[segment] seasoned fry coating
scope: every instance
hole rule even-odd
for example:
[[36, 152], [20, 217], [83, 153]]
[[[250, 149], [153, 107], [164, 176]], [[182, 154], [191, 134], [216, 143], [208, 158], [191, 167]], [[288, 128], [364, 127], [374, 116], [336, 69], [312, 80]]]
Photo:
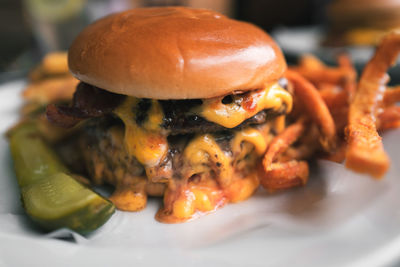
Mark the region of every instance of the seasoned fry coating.
[[320, 83], [324, 83], [339, 84], [344, 82], [347, 80], [355, 79], [357, 73], [351, 63], [351, 60], [345, 55], [339, 56], [339, 67], [328, 67], [320, 60], [312, 55], [308, 54], [303, 56], [300, 60], [299, 65], [291, 68], [293, 70], [299, 73], [308, 80], [315, 84], [319, 86]]
[[378, 127], [377, 127], [380, 131], [384, 130], [392, 129], [400, 127], [400, 106], [393, 106], [386, 108], [380, 115], [379, 113], [378, 122]]
[[395, 103], [400, 101], [400, 86], [394, 86], [396, 87], [387, 88], [387, 89], [384, 94], [384, 106], [390, 106], [395, 104]]
[[277, 190], [286, 189], [293, 187], [304, 185], [307, 183], [308, 178], [309, 174], [309, 170], [308, 165], [306, 161], [297, 161], [293, 160], [288, 162], [278, 163], [273, 163], [269, 166], [269, 170], [266, 172], [261, 171], [260, 177], [260, 181], [262, 186], [269, 191], [273, 191]]
[[368, 63], [364, 69], [355, 94], [349, 110], [349, 124], [347, 129], [348, 147], [346, 155], [347, 160], [345, 165], [349, 168], [359, 172], [367, 173], [377, 178], [381, 178], [386, 172], [390, 165], [388, 157], [383, 148], [381, 138], [377, 132], [376, 123], [379, 108], [384, 96], [385, 89], [389, 78], [386, 72], [390, 66], [394, 63], [400, 50], [400, 34], [396, 33], [391, 33], [385, 37], [379, 46], [374, 56]]
[[340, 54], [338, 58], [338, 62], [339, 66], [343, 71], [343, 79], [342, 77], [343, 88], [347, 93], [350, 98], [352, 98], [356, 89], [357, 72], [350, 58], [347, 54]]
[[260, 178], [260, 182], [265, 189], [272, 191], [306, 184], [308, 177], [308, 166], [306, 162], [293, 160], [286, 162], [273, 162], [284, 152], [288, 149], [290, 145], [296, 141], [301, 136], [305, 129], [304, 119], [302, 118], [290, 126], [272, 140], [263, 159], [262, 166], [259, 172]]
[[286, 76], [289, 81], [294, 84], [295, 97], [304, 104], [304, 106], [308, 114], [319, 127], [322, 134], [320, 142], [325, 150], [329, 151], [335, 148], [336, 144], [336, 128], [332, 117], [326, 104], [319, 93], [317, 89], [308, 81], [298, 73], [289, 69], [286, 73]]

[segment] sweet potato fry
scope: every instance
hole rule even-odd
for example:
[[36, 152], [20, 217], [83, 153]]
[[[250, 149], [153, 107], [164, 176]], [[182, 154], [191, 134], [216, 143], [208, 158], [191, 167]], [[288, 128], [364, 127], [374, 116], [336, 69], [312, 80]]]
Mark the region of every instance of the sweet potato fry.
[[389, 129], [392, 129], [400, 127], [400, 106], [392, 106], [385, 109], [384, 110], [378, 117], [378, 124], [377, 128], [382, 131]]
[[357, 72], [350, 58], [347, 54], [343, 54], [339, 55], [338, 60], [339, 68], [342, 69], [343, 73], [343, 81], [342, 79], [343, 87], [344, 91], [346, 91], [350, 99], [352, 98], [356, 89]]
[[315, 152], [317, 147], [318, 147], [315, 142], [313, 144], [305, 143], [297, 147], [289, 147], [285, 153], [281, 156], [279, 160], [284, 162], [292, 160], [296, 160], [307, 159], [311, 158]]
[[383, 148], [381, 138], [377, 132], [376, 125], [376, 119], [379, 107], [383, 99], [385, 89], [389, 78], [387, 72], [388, 68], [394, 63], [400, 50], [400, 34], [394, 32], [387, 35], [383, 40], [377, 49], [374, 56], [368, 63], [364, 69], [352, 102], [349, 111], [349, 124], [346, 131], [348, 142], [348, 146], [346, 154], [346, 166], [351, 169], [358, 172], [367, 173], [377, 178], [381, 178], [386, 172], [390, 164], [389, 159]]
[[300, 162], [293, 160], [286, 162], [274, 162], [281, 154], [287, 150], [289, 146], [299, 138], [305, 129], [304, 119], [302, 118], [287, 128], [280, 134], [273, 139], [270, 144], [265, 155], [261, 166], [259, 169], [260, 182], [266, 189], [271, 191], [281, 189], [285, 189], [291, 187], [306, 184], [308, 177], [308, 166], [306, 162], [300, 160]]
[[315, 124], [307, 124], [306, 129], [303, 133], [301, 137], [296, 140], [296, 145], [290, 146], [280, 157], [279, 155], [278, 161], [284, 162], [294, 160], [307, 160], [311, 158], [320, 148], [320, 144], [314, 140], [318, 140], [320, 132]]
[[292, 67], [291, 69], [299, 73], [314, 84], [325, 83], [339, 84], [342, 81], [346, 71], [340, 68], [332, 68], [325, 65], [324, 63], [314, 56], [309, 54], [304, 56], [300, 60], [298, 67]]
[[397, 86], [393, 87], [388, 87], [384, 94], [384, 106], [391, 106], [395, 104], [396, 102], [400, 102], [400, 86]]
[[345, 136], [345, 130], [347, 126], [348, 122], [348, 106], [342, 106], [344, 107], [340, 107], [332, 109], [331, 112], [333, 118], [336, 126], [336, 130], [340, 138]]
[[301, 118], [296, 122], [288, 127], [280, 134], [273, 139], [268, 147], [263, 160], [263, 164], [266, 170], [268, 170], [268, 166], [272, 164], [274, 160], [276, 160], [280, 154], [287, 150], [289, 146], [299, 138], [305, 129], [304, 118]]
[[327, 105], [336, 125], [336, 131], [339, 137], [344, 134], [344, 130], [347, 125], [347, 121], [349, 102], [349, 97], [348, 92], [335, 86], [326, 86], [318, 90]]
[[59, 52], [55, 52], [49, 53], [43, 58], [42, 63], [42, 67], [45, 73], [52, 74], [69, 73], [68, 66], [67, 52], [61, 51]]
[[327, 87], [329, 86], [325, 86], [321, 88], [320, 88], [319, 92], [324, 101], [329, 109], [336, 109], [339, 107], [343, 107], [348, 106], [348, 95], [347, 91], [341, 90], [335, 86]]
[[23, 92], [24, 99], [30, 102], [34, 102], [42, 104], [47, 104], [53, 102], [65, 100], [71, 100], [75, 91], [76, 87], [79, 82], [78, 80], [71, 76], [66, 76], [64, 77], [54, 77], [42, 80], [32, 83], [27, 86]]
[[309, 174], [309, 170], [308, 165], [306, 161], [297, 161], [293, 160], [288, 162], [278, 163], [272, 163], [269, 167], [269, 169], [266, 173], [262, 168], [260, 171], [259, 177], [261, 177], [260, 182], [262, 186], [266, 189], [270, 191], [280, 190], [303, 185], [307, 183], [308, 178]]
[[321, 158], [323, 159], [339, 163], [341, 163], [345, 160], [347, 145], [347, 143], [343, 141], [338, 147], [335, 152], [332, 153], [324, 156]]
[[69, 72], [68, 67], [67, 52], [52, 52], [47, 54], [42, 60], [42, 61], [35, 69], [30, 72], [29, 77], [31, 82], [35, 82], [52, 77], [59, 76], [57, 77], [66, 76], [72, 76]]
[[301, 102], [302, 102], [309, 115], [318, 126], [321, 132], [321, 144], [326, 151], [329, 151], [335, 148], [336, 142], [336, 128], [332, 117], [326, 104], [322, 98], [318, 91], [314, 86], [298, 73], [292, 70], [288, 70], [285, 75], [290, 82], [294, 84], [295, 97]]
[[311, 55], [305, 55], [300, 59], [299, 66], [291, 67], [291, 69], [298, 72], [316, 86], [319, 90], [327, 86], [334, 87], [339, 87], [345, 91], [346, 91], [349, 97], [352, 97], [356, 87], [357, 73], [355, 67], [354, 67], [350, 58], [347, 54], [340, 54], [338, 57], [338, 67], [330, 67], [326, 65], [321, 61], [317, 58]]
[[395, 120], [397, 121], [386, 122], [382, 124], [381, 125], [379, 129], [380, 131], [384, 131], [392, 129], [400, 128], [400, 120]]

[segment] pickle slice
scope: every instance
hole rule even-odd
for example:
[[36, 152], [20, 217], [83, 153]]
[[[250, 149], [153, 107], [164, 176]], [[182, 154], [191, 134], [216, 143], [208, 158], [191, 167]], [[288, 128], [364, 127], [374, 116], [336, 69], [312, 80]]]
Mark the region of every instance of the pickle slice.
[[10, 132], [10, 146], [17, 178], [21, 191], [21, 198], [25, 209], [28, 215], [36, 222], [45, 229], [50, 230], [54, 230], [60, 228], [68, 228], [80, 233], [85, 234], [96, 229], [105, 223], [115, 210], [114, 204], [78, 182], [69, 175], [67, 169], [54, 152], [42, 139], [34, 124], [28, 123], [19, 126]]
[[67, 168], [63, 165], [56, 155], [41, 138], [39, 133], [34, 123], [29, 123], [18, 126], [10, 132], [10, 148], [14, 163], [14, 167], [16, 174], [18, 183], [20, 187], [30, 184], [39, 179], [45, 178], [53, 174], [61, 172], [67, 172]]

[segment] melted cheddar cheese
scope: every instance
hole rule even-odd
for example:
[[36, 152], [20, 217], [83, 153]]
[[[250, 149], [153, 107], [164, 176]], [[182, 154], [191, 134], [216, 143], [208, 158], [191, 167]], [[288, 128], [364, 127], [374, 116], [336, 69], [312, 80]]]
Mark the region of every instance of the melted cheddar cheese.
[[195, 174], [209, 171], [209, 163], [212, 163], [212, 166], [215, 166], [214, 169], [218, 174], [218, 179], [222, 187], [226, 186], [229, 179], [231, 175], [231, 157], [223, 152], [212, 136], [209, 134], [206, 134], [195, 137], [187, 146], [184, 151], [184, 159], [190, 167], [191, 172], [184, 175], [189, 177]]
[[255, 153], [260, 156], [266, 151], [267, 143], [266, 137], [263, 136], [261, 132], [254, 128], [249, 127], [241, 131], [237, 131], [231, 142], [232, 153], [224, 152], [216, 142], [212, 135], [208, 134], [199, 135], [192, 140], [187, 146], [184, 151], [184, 162], [190, 166], [190, 172], [183, 175], [189, 177], [195, 174], [209, 172], [211, 168], [217, 175], [217, 181], [222, 188], [226, 188], [230, 186], [232, 181], [232, 171], [233, 173], [232, 165], [236, 155], [242, 151], [241, 146], [243, 142], [247, 142], [253, 145]]
[[273, 123], [274, 123], [274, 126], [275, 132], [279, 134], [280, 133], [285, 129], [285, 121], [286, 117], [285, 115], [281, 115], [279, 116], [275, 119]]
[[205, 179], [198, 182], [189, 182], [186, 184], [179, 184], [174, 183], [178, 189], [174, 189], [174, 186], [169, 186], [164, 195], [164, 207], [157, 212], [156, 217], [161, 222], [172, 223], [183, 222], [197, 217], [200, 215], [211, 212], [224, 205], [227, 200], [217, 183], [214, 179]]
[[170, 223], [186, 221], [202, 214], [212, 211], [228, 202], [238, 202], [246, 199], [252, 195], [259, 185], [258, 177], [256, 172], [251, 170], [247, 173], [243, 174], [239, 171], [235, 170], [232, 165], [241, 149], [243, 143], [250, 144], [254, 147], [246, 153], [252, 153], [252, 151], [259, 156], [266, 150], [270, 137], [268, 136], [264, 137], [260, 131], [254, 128], [249, 127], [241, 131], [237, 131], [231, 141], [232, 153], [223, 151], [211, 134], [205, 134], [196, 136], [186, 147], [183, 152], [183, 156], [184, 166], [188, 166], [188, 172], [183, 174], [183, 177], [190, 178], [193, 174], [199, 176], [199, 182], [186, 181], [186, 179], [180, 180], [172, 180], [166, 192], [164, 198], [164, 206], [157, 214], [156, 218], [161, 221]]
[[160, 133], [160, 126], [163, 115], [159, 106], [158, 102], [154, 100], [148, 115], [148, 119], [142, 128], [135, 121], [134, 107], [137, 105], [138, 99], [132, 97], [128, 97], [114, 112], [125, 124], [125, 145], [129, 154], [135, 157], [142, 165], [151, 167], [157, 165], [165, 155], [168, 150], [168, 145], [166, 137]]
[[[187, 144], [182, 153], [182, 164], [184, 172], [180, 173], [182, 179], [164, 179], [167, 184], [164, 196], [164, 208], [158, 212], [157, 218], [164, 222], [172, 222], [185, 221], [200, 213], [209, 212], [213, 210], [227, 202], [236, 202], [246, 199], [257, 189], [259, 182], [257, 175], [250, 167], [266, 150], [271, 139], [270, 128], [261, 127], [257, 129], [252, 127], [234, 131], [234, 135], [230, 142], [231, 151], [223, 151], [212, 134], [197, 135]], [[125, 126], [124, 144], [129, 154], [137, 159], [146, 169], [157, 166], [166, 155], [168, 150], [167, 133], [161, 129], [164, 114], [158, 100], [153, 100], [148, 112], [146, 120], [139, 126], [136, 122], [136, 110], [139, 100], [133, 97], [128, 97], [114, 112], [123, 122]], [[278, 111], [285, 105], [288, 113], [292, 107], [292, 96], [275, 82], [260, 90], [232, 96], [232, 103], [224, 104], [222, 98], [204, 99], [202, 105], [194, 108], [190, 111], [210, 121], [228, 128], [235, 127], [264, 109], [272, 109]], [[119, 194], [113, 196], [114, 200], [123, 201], [130, 199], [129, 207], [144, 207], [143, 200], [147, 195], [143, 193], [142, 199], [138, 196], [120, 190]], [[276, 118], [271, 125], [278, 132], [284, 129], [285, 115]], [[201, 177], [199, 181], [194, 182], [188, 179], [196, 176]], [[140, 192], [145, 192], [143, 185]]]
[[[125, 144], [129, 154], [136, 157], [140, 163], [147, 167], [152, 167], [157, 165], [165, 155], [168, 150], [168, 144], [165, 136], [161, 132], [161, 125], [164, 114], [157, 100], [153, 100], [146, 121], [140, 126], [136, 123], [134, 111], [137, 105], [139, 100], [133, 97], [128, 97], [114, 112], [125, 123]], [[233, 96], [233, 102], [229, 104], [222, 104], [222, 98], [205, 99], [200, 107], [196, 107], [193, 111], [208, 120], [228, 128], [232, 128], [239, 125], [245, 120], [253, 116], [264, 109], [270, 109], [279, 110], [284, 103], [287, 108], [287, 112], [291, 110], [292, 106], [292, 98], [290, 94], [277, 83], [273, 83], [260, 90], [249, 92], [243, 95], [239, 95]], [[243, 137], [248, 138], [256, 138], [254, 130], [251, 134], [247, 132], [242, 133]], [[256, 151], [265, 150], [261, 141], [257, 141]], [[203, 147], [209, 146], [209, 150], [213, 147], [210, 142], [203, 140]], [[200, 140], [195, 141], [199, 144]], [[284, 118], [280, 117], [282, 122]], [[282, 126], [277, 128], [284, 128]], [[261, 140], [258, 136], [258, 140]]]
[[260, 90], [249, 92], [243, 95], [237, 95], [233, 96], [233, 101], [229, 104], [224, 104], [221, 97], [217, 98], [203, 100], [202, 106], [194, 111], [207, 120], [218, 124], [228, 128], [232, 128], [237, 126], [247, 119], [253, 116], [264, 109], [268, 109], [279, 110], [284, 103], [287, 108], [287, 112], [290, 112], [292, 105], [292, 97], [289, 92], [284, 89], [277, 83], [273, 83]]
[[267, 145], [266, 139], [265, 138], [260, 131], [250, 127], [249, 127], [245, 129], [237, 132], [231, 142], [231, 146], [233, 154], [238, 153], [240, 153], [241, 149], [242, 151], [241, 146], [244, 141], [246, 141], [254, 145], [255, 150], [258, 155], [262, 155], [266, 151]]

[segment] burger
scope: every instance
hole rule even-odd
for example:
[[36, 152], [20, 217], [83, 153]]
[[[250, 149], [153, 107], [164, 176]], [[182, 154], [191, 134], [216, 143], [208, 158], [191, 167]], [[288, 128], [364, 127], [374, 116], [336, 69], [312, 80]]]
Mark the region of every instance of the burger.
[[328, 35], [325, 41], [327, 45], [337, 46], [344, 45], [361, 45], [365, 46], [372, 45], [374, 46], [378, 44], [385, 34], [400, 27], [400, 0], [383, 0], [379, 1], [371, 0], [335, 0], [330, 3], [327, 8], [327, 14], [329, 25]]
[[292, 108], [292, 99], [283, 76], [286, 69], [285, 59], [280, 49], [267, 33], [251, 24], [230, 19], [221, 14], [209, 10], [179, 7], [139, 8], [111, 15], [94, 22], [80, 33], [69, 49], [68, 58], [70, 72], [80, 81], [70, 105], [49, 105], [46, 112], [50, 123], [67, 128], [76, 128], [70, 140], [62, 143], [59, 153], [70, 166], [89, 176], [94, 185], [111, 184], [116, 188], [109, 198], [119, 210], [138, 211], [145, 207], [148, 195], [163, 197], [163, 204], [155, 217], [160, 221], [169, 223], [182, 222], [213, 211], [227, 203], [238, 202], [249, 198], [259, 186], [257, 167], [271, 139], [285, 127], [285, 116]]

